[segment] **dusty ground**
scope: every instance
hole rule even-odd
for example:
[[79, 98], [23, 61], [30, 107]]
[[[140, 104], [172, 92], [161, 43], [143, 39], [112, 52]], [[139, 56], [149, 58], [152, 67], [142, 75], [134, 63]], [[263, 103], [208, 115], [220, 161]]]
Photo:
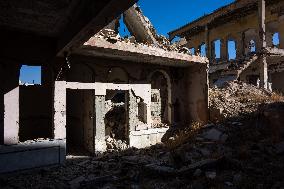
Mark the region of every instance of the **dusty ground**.
[[[195, 189], [218, 188], [258, 188], [277, 189], [284, 188], [284, 142], [281, 116], [283, 105], [283, 98], [279, 95], [258, 89], [252, 86], [240, 83], [229, 83], [222, 89], [214, 88], [210, 90], [210, 108], [216, 115], [212, 124], [202, 125], [194, 122], [191, 128], [181, 128], [172, 132], [173, 134], [165, 143], [141, 150], [131, 149], [124, 151], [108, 153], [97, 157], [69, 156], [66, 165], [61, 167], [46, 168], [0, 176], [0, 188], [107, 188], [111, 189], [120, 188], [191, 188]], [[273, 115], [278, 114], [280, 116], [273, 116], [272, 122], [269, 112], [273, 112]]]

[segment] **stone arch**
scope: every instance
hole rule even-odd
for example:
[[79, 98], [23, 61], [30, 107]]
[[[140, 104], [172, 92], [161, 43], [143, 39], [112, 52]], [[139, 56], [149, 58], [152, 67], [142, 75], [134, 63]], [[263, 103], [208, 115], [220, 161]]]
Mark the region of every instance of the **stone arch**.
[[203, 57], [206, 57], [207, 56], [206, 52], [206, 48], [207, 48], [205, 43], [203, 43], [205, 42], [201, 43], [199, 47], [200, 51], [200, 55]]
[[[160, 93], [164, 92], [163, 91], [163, 90], [167, 93], [165, 94], [160, 94], [166, 96], [164, 99], [161, 99], [161, 111], [162, 111], [164, 107], [164, 112], [161, 112], [161, 123], [170, 124], [172, 123], [172, 110], [171, 106], [172, 102], [172, 90], [171, 79], [167, 72], [163, 70], [156, 70], [152, 72], [151, 72], [148, 77], [148, 82], [150, 82], [152, 86], [151, 97], [152, 101], [151, 105], [151, 112], [153, 124], [155, 122], [153, 119], [154, 117], [152, 111], [155, 105], [155, 102], [153, 104], [153, 100], [154, 101], [156, 101], [155, 96], [160, 90]], [[160, 80], [163, 79], [164, 79], [164, 81]]]
[[221, 50], [222, 42], [220, 38], [218, 38], [212, 41], [212, 57], [215, 61], [216, 60], [221, 58]]
[[257, 30], [252, 28], [250, 28], [245, 31], [244, 30], [245, 38], [245, 53], [246, 55], [252, 53], [256, 52], [258, 48], [258, 44], [257, 43], [259, 36]]
[[228, 60], [235, 60], [237, 57], [237, 45], [238, 45], [236, 40], [234, 40], [236, 39], [232, 37], [228, 37], [227, 40], [227, 48]]
[[75, 82], [90, 83], [94, 83], [96, 78], [96, 74], [94, 68], [90, 65], [86, 63], [82, 62], [77, 62], [73, 64], [71, 64], [71, 68], [70, 69], [68, 73], [67, 71], [67, 81], [70, 82]]
[[111, 82], [115, 83], [124, 84], [129, 83], [129, 75], [127, 71], [120, 67], [113, 67], [108, 70], [107, 82]]

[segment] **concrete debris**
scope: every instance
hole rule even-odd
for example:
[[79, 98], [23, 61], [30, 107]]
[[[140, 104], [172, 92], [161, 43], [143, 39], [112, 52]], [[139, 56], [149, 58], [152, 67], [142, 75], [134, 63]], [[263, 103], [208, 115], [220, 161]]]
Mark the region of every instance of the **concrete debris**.
[[207, 178], [211, 179], [215, 179], [217, 174], [218, 173], [214, 172], [209, 171], [211, 172], [206, 172], [205, 174]]
[[221, 132], [216, 129], [215, 130], [214, 128], [204, 133], [203, 136], [204, 138], [209, 140], [216, 141], [220, 141], [224, 142], [228, 137], [227, 135]]
[[167, 51], [173, 51], [186, 54], [193, 55], [193, 54], [186, 46], [185, 48], [186, 43], [186, 39], [184, 38], [180, 41], [172, 44], [168, 38], [162, 35], [157, 34], [156, 30], [150, 21], [147, 17], [143, 15], [143, 13], [139, 7], [136, 3], [135, 5], [128, 10], [123, 14], [124, 22], [130, 32], [132, 36], [127, 36], [123, 39], [114, 28], [104, 28], [94, 36], [98, 38], [104, 39], [112, 43], [116, 43], [118, 41], [122, 42], [135, 44], [139, 44], [156, 47], [160, 48]]
[[210, 105], [211, 121], [216, 122], [231, 118], [238, 118], [243, 117], [256, 112], [260, 105], [266, 103], [272, 103], [277, 101], [284, 101], [283, 97], [275, 93], [271, 92], [267, 90], [258, 88], [252, 85], [240, 82], [231, 82], [227, 83], [221, 88], [213, 87], [215, 88], [210, 88]]
[[129, 146], [127, 142], [126, 141], [118, 140], [114, 139], [116, 138], [112, 138], [109, 136], [106, 137], [106, 142], [108, 150], [110, 151], [117, 150], [115, 151], [127, 150], [125, 149], [129, 148]]

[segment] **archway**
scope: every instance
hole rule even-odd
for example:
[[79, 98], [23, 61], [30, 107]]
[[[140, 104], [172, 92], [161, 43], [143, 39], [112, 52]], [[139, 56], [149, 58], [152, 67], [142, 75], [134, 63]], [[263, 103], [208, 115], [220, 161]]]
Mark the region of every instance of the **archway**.
[[156, 70], [149, 75], [149, 82], [151, 82], [151, 108], [152, 126], [157, 127], [172, 123], [172, 110], [170, 105], [172, 104], [171, 93], [171, 82], [170, 77], [165, 71], [161, 70]]

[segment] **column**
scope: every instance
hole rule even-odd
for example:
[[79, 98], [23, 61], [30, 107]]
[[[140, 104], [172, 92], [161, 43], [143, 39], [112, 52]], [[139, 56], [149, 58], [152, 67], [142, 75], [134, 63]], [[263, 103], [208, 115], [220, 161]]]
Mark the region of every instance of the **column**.
[[64, 81], [55, 81], [54, 96], [54, 132], [53, 130], [54, 139], [66, 139], [66, 82]]
[[104, 121], [105, 115], [105, 96], [101, 95], [96, 95], [95, 98], [94, 110], [95, 114], [94, 115], [95, 119], [94, 124], [94, 133], [95, 139], [94, 143], [95, 149], [95, 153], [101, 153], [106, 151], [105, 132], [105, 125]]
[[279, 33], [280, 43], [280, 48], [283, 49], [284, 49], [284, 15], [280, 17], [279, 20], [279, 26], [278, 24], [279, 28], [278, 29]]
[[266, 43], [267, 47], [272, 47], [273, 45], [273, 33], [269, 32], [266, 32]]
[[259, 30], [260, 47], [261, 49], [266, 47], [267, 46], [266, 43], [266, 32], [265, 19], [266, 15], [265, 8], [266, 10], [265, 0], [258, 0], [258, 10], [259, 16], [258, 14], [259, 24], [259, 28], [258, 32]]
[[7, 64], [1, 68], [0, 69], [2, 69], [1, 78], [1, 93], [0, 108], [1, 106], [0, 115], [0, 121], [1, 133], [0, 131], [1, 137], [0, 144], [4, 144], [8, 145], [13, 144], [17, 144], [19, 141], [19, 73], [20, 67], [19, 65], [15, 65], [10, 63], [11, 64]]
[[265, 5], [265, 0], [258, 0], [259, 22], [259, 27], [260, 49], [261, 55], [259, 64], [260, 66], [260, 87], [267, 89], [268, 87], [268, 76], [267, 63], [266, 54], [261, 51], [264, 48], [266, 48], [266, 43], [265, 20], [265, 15], [266, 17], [265, 10], [266, 6]]
[[237, 59], [242, 59], [245, 55], [245, 32], [241, 32], [237, 39], [236, 40], [236, 53]]
[[260, 63], [259, 61], [260, 65], [259, 63], [260, 67], [260, 87], [267, 89], [268, 89], [268, 73], [267, 58], [265, 54], [262, 54], [260, 58], [259, 59]]
[[227, 61], [228, 59], [228, 42], [226, 38], [225, 39], [221, 39], [221, 60], [223, 61]]
[[206, 50], [206, 56], [209, 60], [210, 58], [210, 51], [211, 53], [210, 47], [209, 34], [209, 30], [207, 24], [205, 27], [205, 38], [204, 42], [205, 40]]

